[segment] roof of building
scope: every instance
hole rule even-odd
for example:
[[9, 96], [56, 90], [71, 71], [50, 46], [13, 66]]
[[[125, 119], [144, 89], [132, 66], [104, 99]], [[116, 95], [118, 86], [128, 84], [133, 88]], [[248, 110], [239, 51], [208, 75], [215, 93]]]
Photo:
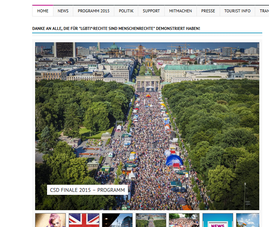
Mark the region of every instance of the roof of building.
[[190, 55], [191, 60], [192, 59], [196, 58], [196, 55]]
[[117, 45], [114, 43], [110, 46], [111, 51], [113, 49], [119, 49]]
[[189, 71], [194, 70], [198, 70], [202, 71], [207, 70], [212, 70], [227, 69], [227, 68], [232, 66], [230, 65], [166, 65], [164, 68], [164, 70], [186, 70], [184, 71], [191, 70]]
[[244, 60], [230, 60], [232, 59], [220, 60], [215, 59], [213, 60], [212, 61], [212, 62], [221, 63], [225, 62], [232, 63], [248, 63], [248, 61]]

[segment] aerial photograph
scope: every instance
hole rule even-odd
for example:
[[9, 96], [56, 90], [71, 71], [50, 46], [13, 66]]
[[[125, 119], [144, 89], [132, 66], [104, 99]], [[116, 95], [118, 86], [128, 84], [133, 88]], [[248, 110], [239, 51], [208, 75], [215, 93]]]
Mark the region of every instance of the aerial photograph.
[[[35, 42], [35, 100], [33, 104], [35, 117], [35, 157], [35, 210], [203, 210], [259, 210], [259, 59], [259, 42], [187, 42]], [[124, 195], [47, 195], [47, 185], [128, 185], [128, 192]]]
[[199, 214], [197, 213], [184, 213], [186, 214], [180, 213], [170, 213], [169, 216], [169, 227], [199, 227]]
[[136, 227], [166, 227], [166, 214], [164, 213], [155, 213], [157, 214], [151, 213], [143, 213], [139, 214], [139, 212], [136, 216]]

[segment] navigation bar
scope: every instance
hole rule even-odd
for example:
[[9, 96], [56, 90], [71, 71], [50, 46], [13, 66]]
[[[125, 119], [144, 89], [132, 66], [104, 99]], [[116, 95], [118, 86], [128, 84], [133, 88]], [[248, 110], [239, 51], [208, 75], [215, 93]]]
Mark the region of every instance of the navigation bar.
[[52, 16], [57, 17], [65, 17], [69, 16], [78, 17], [110, 17], [114, 16], [119, 17], [160, 17], [168, 16], [169, 17], [232, 17], [269, 16], [269, 5], [260, 6], [250, 5], [218, 6], [220, 5], [192, 5], [188, 6], [184, 5], [172, 6], [157, 6], [151, 5], [143, 6], [135, 5], [131, 6], [123, 5], [125, 6], [104, 5], [100, 6], [96, 5], [86, 6], [74, 6], [66, 5], [68, 6], [52, 5], [33, 5], [33, 16], [36, 17]]

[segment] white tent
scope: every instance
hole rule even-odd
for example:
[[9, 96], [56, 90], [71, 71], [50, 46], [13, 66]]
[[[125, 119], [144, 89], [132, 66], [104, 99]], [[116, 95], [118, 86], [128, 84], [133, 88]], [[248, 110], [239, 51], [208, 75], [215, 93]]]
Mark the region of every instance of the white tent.
[[164, 153], [166, 157], [170, 156], [171, 154], [172, 153], [168, 150], [165, 150], [165, 153]]
[[128, 176], [129, 179], [131, 180], [135, 180], [136, 178], [135, 174], [134, 174], [132, 170], [131, 172]]
[[176, 143], [178, 142], [178, 138], [173, 138], [173, 141], [171, 142]]

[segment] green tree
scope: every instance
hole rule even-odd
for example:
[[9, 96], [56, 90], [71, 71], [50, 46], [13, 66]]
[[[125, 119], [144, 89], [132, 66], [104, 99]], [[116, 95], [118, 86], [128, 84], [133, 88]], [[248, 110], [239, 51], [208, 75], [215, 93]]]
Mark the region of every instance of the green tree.
[[87, 129], [89, 129], [94, 133], [98, 132], [99, 131], [103, 131], [109, 128], [110, 122], [108, 117], [109, 113], [107, 107], [104, 103], [100, 102], [94, 102], [87, 110], [85, 114], [85, 116], [84, 125], [85, 125]]
[[50, 167], [52, 171], [51, 170], [50, 182], [56, 184], [65, 184], [71, 181], [70, 173], [68, 176], [67, 171], [70, 167], [70, 164], [71, 160], [76, 158], [76, 156], [74, 153], [72, 148], [65, 142], [59, 141], [61, 142], [58, 142], [54, 150], [52, 155], [47, 154], [47, 155], [42, 156], [46, 164]]
[[169, 213], [169, 219], [174, 219], [179, 218], [179, 214], [175, 213]]
[[44, 153], [49, 153], [51, 149], [52, 149], [56, 146], [58, 138], [58, 136], [55, 130], [52, 126], [50, 127], [46, 126], [42, 131], [40, 135], [39, 141], [37, 145], [37, 148], [39, 152]]
[[233, 197], [233, 204], [236, 209], [243, 209], [244, 197], [244, 185], [246, 182], [246, 187], [245, 191], [246, 201], [250, 201], [250, 206], [246, 206], [246, 209], [252, 210], [256, 210], [259, 209], [259, 192], [258, 194], [259, 188], [259, 155], [255, 154], [249, 154], [246, 154], [238, 159], [235, 171], [236, 177], [237, 180], [233, 183], [232, 187], [234, 196]]
[[215, 143], [219, 143], [220, 144], [224, 147], [234, 147], [249, 146], [249, 145], [257, 143], [257, 139], [253, 133], [249, 130], [244, 128], [233, 128], [226, 130], [223, 134], [219, 134], [215, 139]]
[[79, 137], [79, 133], [80, 125], [81, 121], [79, 115], [79, 107], [77, 103], [73, 103], [71, 104], [70, 104], [66, 112], [65, 117], [64, 134], [71, 137]]
[[221, 202], [223, 207], [221, 208], [225, 209], [225, 208], [231, 199], [230, 193], [231, 191], [231, 185], [234, 180], [236, 176], [236, 174], [232, 172], [232, 170], [227, 168], [222, 165], [218, 165], [215, 170], [209, 170], [208, 177], [209, 178], [208, 189], [210, 191], [210, 195], [212, 200], [217, 202]]

